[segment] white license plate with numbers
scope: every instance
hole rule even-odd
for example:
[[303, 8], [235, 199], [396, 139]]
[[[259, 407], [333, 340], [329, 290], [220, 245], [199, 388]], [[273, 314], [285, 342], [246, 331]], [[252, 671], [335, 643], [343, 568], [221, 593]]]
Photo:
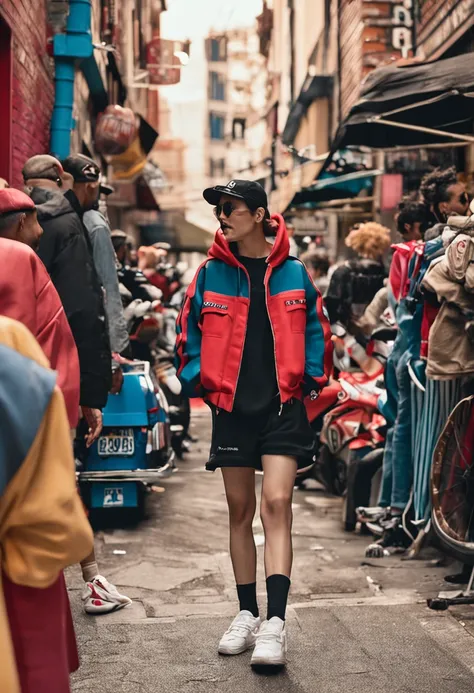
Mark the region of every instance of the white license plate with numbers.
[[134, 444], [133, 429], [123, 429], [122, 431], [107, 434], [98, 438], [98, 452], [101, 457], [113, 456], [131, 456], [135, 453]]

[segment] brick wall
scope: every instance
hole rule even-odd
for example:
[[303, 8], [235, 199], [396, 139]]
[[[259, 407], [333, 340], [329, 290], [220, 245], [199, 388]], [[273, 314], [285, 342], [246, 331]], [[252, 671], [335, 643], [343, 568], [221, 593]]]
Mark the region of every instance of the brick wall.
[[[54, 100], [53, 69], [52, 62], [47, 54], [46, 0], [0, 0], [0, 14], [10, 27], [12, 34], [13, 79], [12, 86], [12, 128], [11, 185], [22, 186], [21, 169], [26, 159], [35, 154], [48, 152], [50, 120]], [[0, 104], [1, 110], [5, 104]]]
[[397, 6], [390, 0], [341, 0], [339, 13], [340, 53], [341, 70], [340, 75], [341, 105], [342, 117], [346, 116], [358, 98], [362, 81], [373, 69], [390, 64], [403, 58], [409, 58], [412, 54], [412, 40], [411, 17], [409, 10], [404, 10], [403, 21], [399, 18], [400, 8], [404, 7], [402, 2]]

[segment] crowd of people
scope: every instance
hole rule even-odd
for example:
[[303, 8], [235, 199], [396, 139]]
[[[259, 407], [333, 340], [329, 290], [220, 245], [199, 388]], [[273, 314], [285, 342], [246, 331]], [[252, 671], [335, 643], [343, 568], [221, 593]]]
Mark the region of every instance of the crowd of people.
[[[176, 354], [179, 378], [190, 396], [204, 396], [212, 410], [213, 436], [207, 470], [222, 469], [230, 519], [230, 541], [240, 612], [220, 642], [219, 653], [237, 654], [256, 644], [252, 664], [284, 665], [286, 658], [286, 609], [291, 573], [291, 499], [297, 472], [309, 468], [314, 454], [314, 438], [302, 400], [305, 395], [314, 401], [332, 376], [332, 332], [340, 326], [362, 344], [389, 310], [398, 331], [385, 368], [387, 433], [384, 451], [382, 484], [378, 506], [359, 509], [360, 520], [380, 529], [380, 537], [367, 551], [377, 556], [419, 545], [430, 524], [429, 476], [435, 444], [450, 413], [460, 399], [473, 391], [474, 283], [472, 272], [474, 217], [469, 210], [469, 196], [454, 169], [434, 171], [423, 178], [418, 194], [400, 204], [396, 221], [402, 241], [391, 246], [391, 231], [374, 221], [354, 227], [345, 240], [351, 257], [332, 267], [325, 251], [312, 246], [297, 260], [282, 216], [270, 216], [265, 190], [252, 181], [236, 181], [204, 191], [204, 198], [212, 205], [220, 227], [211, 251], [184, 294], [179, 270], [166, 262], [169, 247], [164, 242], [135, 250], [126, 232], [111, 229], [101, 200], [109, 194], [96, 161], [78, 154], [61, 161], [43, 154], [25, 162], [23, 192], [0, 183], [0, 421], [0, 448], [7, 463], [0, 470], [0, 543], [3, 565], [0, 611], [0, 688], [15, 693], [67, 692], [69, 673], [79, 664], [62, 569], [80, 561], [84, 581], [83, 602], [86, 613], [101, 615], [132, 603], [101, 575], [94, 550], [92, 532], [74, 480], [73, 441], [77, 430], [83, 430], [83, 443], [90, 447], [102, 431], [102, 411], [109, 395], [120, 389], [122, 363], [133, 357], [123, 299], [183, 303], [178, 321]], [[252, 528], [255, 506], [254, 470], [264, 470], [261, 513], [264, 528], [268, 603], [267, 619], [261, 622], [256, 597], [256, 557]]]
[[[371, 222], [352, 229], [345, 242], [357, 255], [356, 259], [346, 261], [333, 272], [324, 298], [333, 329], [340, 324], [363, 343], [367, 327], [374, 329], [387, 309], [398, 331], [385, 368], [385, 383], [388, 399], [383, 411], [389, 426], [384, 448], [382, 485], [378, 506], [359, 509], [359, 518], [381, 537], [367, 548], [368, 555], [381, 557], [396, 551], [418, 552], [431, 524], [430, 477], [435, 446], [451, 412], [462, 398], [472, 393], [473, 365], [472, 321], [474, 300], [470, 281], [474, 219], [469, 209], [469, 197], [454, 168], [432, 171], [423, 178], [418, 192], [400, 204], [396, 218], [397, 226], [402, 242], [393, 245], [391, 258], [386, 257], [390, 242], [389, 230]], [[469, 572], [467, 568], [460, 574], [449, 579], [467, 582]]]
[[[100, 573], [93, 545], [93, 535], [75, 483], [75, 462], [72, 443], [78, 431], [83, 431], [82, 443], [90, 447], [102, 431], [102, 412], [109, 394], [118, 391], [122, 377], [120, 364], [133, 357], [121, 293], [125, 284], [136, 299], [156, 300], [177, 290], [176, 277], [145, 277], [148, 265], [141, 257], [134, 263], [127, 236], [120, 229], [112, 233], [100, 199], [112, 191], [101, 183], [101, 168], [87, 156], [74, 155], [61, 162], [49, 155], [35, 155], [23, 167], [24, 191], [12, 188], [2, 179], [0, 187], [0, 347], [2, 351], [0, 386], [0, 448], [3, 456], [0, 472], [0, 546], [3, 563], [0, 615], [0, 689], [14, 693], [63, 693], [69, 689], [69, 673], [78, 667], [76, 644], [62, 569], [79, 561], [84, 581], [82, 597], [85, 613], [100, 615], [125, 607], [132, 602]], [[167, 256], [165, 247], [154, 250], [162, 258]]]

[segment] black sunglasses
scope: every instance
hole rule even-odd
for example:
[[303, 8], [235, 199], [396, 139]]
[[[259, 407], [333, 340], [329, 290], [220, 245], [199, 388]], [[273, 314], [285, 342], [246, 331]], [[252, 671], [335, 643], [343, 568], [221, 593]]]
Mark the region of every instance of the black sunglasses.
[[236, 207], [234, 207], [233, 202], [227, 201], [221, 204], [217, 204], [214, 208], [214, 213], [217, 219], [221, 216], [222, 212], [225, 217], [229, 218], [234, 211], [235, 211]]
[[462, 204], [468, 204], [469, 200], [469, 196], [468, 196], [467, 192], [463, 192], [459, 197], [459, 202]]

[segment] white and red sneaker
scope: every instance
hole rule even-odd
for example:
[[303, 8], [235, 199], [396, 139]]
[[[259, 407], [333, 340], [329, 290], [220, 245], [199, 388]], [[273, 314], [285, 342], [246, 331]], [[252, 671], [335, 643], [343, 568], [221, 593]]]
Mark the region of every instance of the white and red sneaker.
[[91, 581], [86, 583], [82, 596], [85, 613], [98, 615], [112, 612], [125, 607], [131, 604], [132, 600], [126, 596], [119, 593], [116, 587], [110, 583], [102, 576], [98, 575]]

